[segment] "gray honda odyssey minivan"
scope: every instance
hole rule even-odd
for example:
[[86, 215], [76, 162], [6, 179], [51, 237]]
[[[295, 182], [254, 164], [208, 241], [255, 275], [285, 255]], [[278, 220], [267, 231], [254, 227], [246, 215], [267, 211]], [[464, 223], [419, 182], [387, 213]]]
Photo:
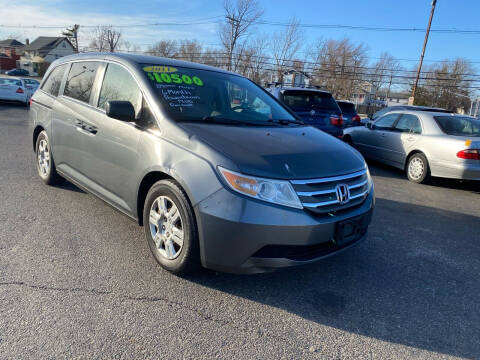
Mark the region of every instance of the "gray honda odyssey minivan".
[[278, 268], [309, 263], [346, 249], [364, 239], [374, 206], [373, 184], [365, 161], [357, 151], [341, 141], [301, 122], [296, 116], [260, 87], [244, 77], [209, 66], [155, 57], [120, 54], [82, 54], [64, 57], [52, 63], [32, 101], [30, 113], [38, 174], [46, 184], [55, 184], [66, 179], [98, 197], [144, 226], [146, 239], [154, 257], [166, 269], [175, 273], [186, 273], [201, 266], [226, 272], [251, 273], [268, 271]]

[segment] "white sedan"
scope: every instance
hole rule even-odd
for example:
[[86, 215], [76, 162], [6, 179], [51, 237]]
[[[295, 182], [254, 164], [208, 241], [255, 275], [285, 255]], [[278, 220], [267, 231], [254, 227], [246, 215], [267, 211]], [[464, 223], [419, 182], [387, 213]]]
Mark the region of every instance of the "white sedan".
[[32, 91], [30, 91], [25, 83], [23, 79], [10, 77], [8, 78], [0, 78], [0, 100], [19, 102], [27, 106], [29, 105], [29, 101], [32, 95]]

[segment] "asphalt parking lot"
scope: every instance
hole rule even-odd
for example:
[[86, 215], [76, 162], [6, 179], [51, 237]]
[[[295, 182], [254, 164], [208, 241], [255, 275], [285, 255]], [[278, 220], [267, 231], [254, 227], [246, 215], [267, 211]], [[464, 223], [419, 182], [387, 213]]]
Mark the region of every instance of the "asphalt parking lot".
[[242, 276], [203, 271], [185, 278], [176, 277], [162, 270], [151, 257], [142, 228], [104, 203], [69, 183], [56, 187], [45, 186], [36, 175], [28, 119], [28, 108], [0, 103], [0, 359], [67, 359], [239, 358], [289, 359], [312, 358], [398, 359], [403, 358], [480, 358], [480, 184], [438, 179], [426, 186], [409, 183], [401, 172], [376, 164], [370, 164], [376, 188], [377, 206], [367, 240], [355, 248], [311, 266], [269, 274]]

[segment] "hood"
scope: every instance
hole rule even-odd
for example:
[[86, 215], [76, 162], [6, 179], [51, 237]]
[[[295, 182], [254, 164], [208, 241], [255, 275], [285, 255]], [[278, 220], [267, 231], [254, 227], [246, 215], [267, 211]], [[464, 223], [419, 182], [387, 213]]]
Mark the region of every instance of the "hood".
[[192, 135], [192, 141], [201, 141], [215, 150], [227, 157], [236, 164], [241, 172], [245, 174], [278, 179], [303, 179], [341, 175], [361, 170], [365, 167], [365, 162], [362, 156], [350, 146], [335, 138], [315, 128], [309, 126], [287, 127], [265, 127], [231, 126], [208, 124], [184, 123], [180, 125]]

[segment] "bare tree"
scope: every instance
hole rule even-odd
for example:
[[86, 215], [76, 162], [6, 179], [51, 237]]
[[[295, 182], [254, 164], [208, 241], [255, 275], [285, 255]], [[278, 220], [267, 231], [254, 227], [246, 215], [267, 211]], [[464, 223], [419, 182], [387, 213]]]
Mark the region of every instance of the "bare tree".
[[62, 35], [66, 36], [73, 46], [75, 52], [79, 53], [78, 38], [78, 32], [80, 28], [80, 24], [74, 24], [72, 27], [68, 28], [64, 31], [63, 30]]
[[185, 39], [180, 41], [177, 53], [175, 54], [175, 58], [182, 60], [194, 62], [200, 62], [203, 54], [203, 46], [196, 40], [191, 40]]
[[475, 70], [472, 64], [469, 60], [458, 58], [454, 60], [445, 60], [439, 63], [433, 64], [428, 67], [421, 73], [419, 88], [415, 100], [415, 105], [420, 105], [435, 106], [455, 111], [459, 108], [466, 110], [470, 107], [471, 103], [469, 98], [471, 95], [472, 85], [477, 79], [473, 75]]
[[372, 90], [376, 93], [383, 87], [385, 87], [385, 97], [388, 98], [392, 85], [397, 75], [402, 69], [400, 62], [388, 53], [385, 52], [381, 54], [379, 59], [373, 66], [369, 75], [369, 80], [372, 85]]
[[333, 93], [335, 97], [348, 99], [351, 98], [357, 87], [362, 87], [365, 76], [365, 67], [367, 63], [366, 48], [363, 44], [355, 44], [346, 38], [341, 40], [318, 40], [313, 47], [310, 55], [313, 60], [313, 66], [312, 70], [314, 82], [321, 85]]
[[176, 41], [174, 40], [160, 40], [152, 46], [147, 50], [147, 54], [164, 57], [170, 58], [175, 57], [178, 52], [178, 45]]
[[220, 26], [220, 38], [227, 55], [227, 69], [232, 70], [232, 58], [239, 42], [243, 37], [247, 35], [249, 30], [254, 23], [260, 19], [263, 14], [263, 11], [260, 7], [258, 0], [225, 0], [224, 7], [226, 21]]
[[98, 26], [94, 29], [90, 43], [90, 48], [96, 51], [103, 52], [107, 51], [110, 52], [115, 52], [120, 47], [121, 43], [122, 34], [120, 30], [115, 29], [112, 25], [101, 25], [103, 26]]
[[286, 70], [293, 65], [292, 60], [296, 58], [302, 46], [304, 38], [304, 35], [299, 26], [299, 22], [296, 18], [292, 18], [286, 28], [282, 31], [274, 33], [271, 40], [271, 52], [273, 56], [275, 64], [275, 69], [277, 73], [277, 77], [278, 81], [283, 81], [283, 75]]

